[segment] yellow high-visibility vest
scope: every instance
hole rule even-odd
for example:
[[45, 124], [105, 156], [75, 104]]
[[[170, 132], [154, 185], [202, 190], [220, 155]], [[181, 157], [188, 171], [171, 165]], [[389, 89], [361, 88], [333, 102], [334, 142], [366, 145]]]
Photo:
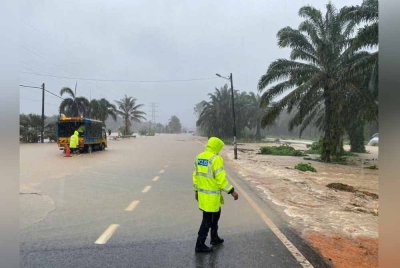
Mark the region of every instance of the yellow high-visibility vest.
[[194, 166], [195, 166], [193, 174], [193, 189], [198, 192], [198, 204], [200, 209], [207, 212], [219, 212], [223, 200], [222, 191], [227, 192], [231, 191], [233, 187], [227, 180], [222, 157], [218, 155], [218, 154], [224, 145], [223, 141], [215, 137], [211, 137], [208, 141], [205, 151], [196, 156]]
[[71, 134], [69, 147], [72, 148], [77, 148], [79, 144], [79, 135], [78, 131], [74, 131], [74, 133], [72, 136]]

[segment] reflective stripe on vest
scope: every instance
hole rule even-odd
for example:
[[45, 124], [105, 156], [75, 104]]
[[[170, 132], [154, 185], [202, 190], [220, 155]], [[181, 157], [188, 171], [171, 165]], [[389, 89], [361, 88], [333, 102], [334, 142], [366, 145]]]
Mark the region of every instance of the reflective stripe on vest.
[[207, 190], [199, 188], [198, 187], [198, 191], [206, 194], [221, 194], [221, 191], [219, 190]]
[[224, 167], [220, 167], [222, 168], [218, 168], [214, 173], [214, 175], [218, 174], [220, 172], [224, 171]]
[[213, 177], [211, 173], [211, 175], [207, 173], [200, 172], [196, 172], [197, 177], [198, 176], [201, 176], [213, 179], [214, 177], [214, 175]]
[[228, 192], [228, 190], [233, 186], [229, 184], [222, 189], [227, 192]]

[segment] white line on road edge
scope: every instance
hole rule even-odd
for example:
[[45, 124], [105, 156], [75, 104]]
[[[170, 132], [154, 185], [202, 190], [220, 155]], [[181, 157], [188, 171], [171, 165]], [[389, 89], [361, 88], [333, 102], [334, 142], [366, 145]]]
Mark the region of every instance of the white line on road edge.
[[159, 176], [155, 176], [152, 180], [153, 181], [158, 181], [160, 177]]
[[103, 244], [107, 243], [107, 242], [119, 226], [118, 224], [111, 224], [103, 233], [95, 242], [95, 244]]
[[145, 186], [145, 188], [141, 191], [144, 193], [148, 192], [151, 188], [151, 186]]
[[127, 211], [133, 211], [139, 203], [141, 201], [137, 200], [134, 200], [134, 201], [130, 203], [130, 205], [124, 210]]
[[158, 172], [161, 174], [162, 174], [166, 171], [163, 169], [162, 169]]
[[257, 213], [276, 236], [285, 246], [294, 257], [302, 266], [303, 267], [309, 268], [313, 268], [312, 264], [303, 256], [300, 252], [286, 237], [278, 228], [268, 217], [256, 203], [251, 198], [238, 184], [230, 175], [230, 180], [234, 183], [234, 187], [239, 190], [239, 191], [244, 197], [247, 201]]

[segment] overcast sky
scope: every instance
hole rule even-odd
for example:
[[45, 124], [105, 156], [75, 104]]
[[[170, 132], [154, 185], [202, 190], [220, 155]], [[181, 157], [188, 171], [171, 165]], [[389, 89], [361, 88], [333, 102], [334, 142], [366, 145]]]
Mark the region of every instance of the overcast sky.
[[[111, 101], [122, 98], [125, 94], [137, 98], [138, 102], [146, 105], [143, 109], [151, 120], [150, 103], [157, 103], [156, 121], [165, 124], [172, 115], [177, 115], [185, 127], [194, 128], [196, 119], [193, 110], [195, 104], [208, 98], [207, 94], [228, 82], [215, 76], [215, 72], [227, 76], [232, 71], [235, 89], [256, 92], [257, 82], [272, 61], [278, 58], [288, 56], [289, 50], [278, 48], [276, 34], [282, 28], [286, 26], [297, 27], [301, 21], [298, 12], [299, 8], [309, 4], [322, 10], [328, 1], [311, 0], [215, 1], [172, 0], [168, 1], [99, 1], [78, 0], [52, 1], [22, 1], [21, 36], [20, 84], [38, 86], [44, 82], [48, 90], [58, 94], [62, 87], [74, 87], [77, 80], [77, 95], [89, 98], [106, 98]], [[40, 89], [20, 88], [20, 113], [41, 113], [41, 93]], [[59, 99], [46, 93], [45, 110], [46, 115], [58, 114]], [[338, 0], [331, 2], [338, 8], [348, 5], [360, 5], [362, 0]], [[187, 79], [203, 79], [183, 82], [135, 82], [133, 81], [185, 80]], [[93, 81], [77, 79], [60, 78], [67, 77], [118, 81]], [[56, 76], [41, 76], [37, 74]]]

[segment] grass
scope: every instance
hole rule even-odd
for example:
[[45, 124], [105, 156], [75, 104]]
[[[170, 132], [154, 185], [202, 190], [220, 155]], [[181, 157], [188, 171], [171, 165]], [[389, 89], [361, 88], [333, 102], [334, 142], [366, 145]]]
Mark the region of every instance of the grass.
[[283, 145], [279, 146], [273, 146], [261, 147], [260, 149], [260, 153], [263, 154], [270, 155], [289, 156], [305, 156], [305, 155], [302, 151], [294, 149], [293, 147], [286, 145]]
[[309, 163], [300, 163], [295, 166], [295, 169], [299, 169], [298, 170], [306, 172], [306, 171], [317, 172], [317, 170]]

